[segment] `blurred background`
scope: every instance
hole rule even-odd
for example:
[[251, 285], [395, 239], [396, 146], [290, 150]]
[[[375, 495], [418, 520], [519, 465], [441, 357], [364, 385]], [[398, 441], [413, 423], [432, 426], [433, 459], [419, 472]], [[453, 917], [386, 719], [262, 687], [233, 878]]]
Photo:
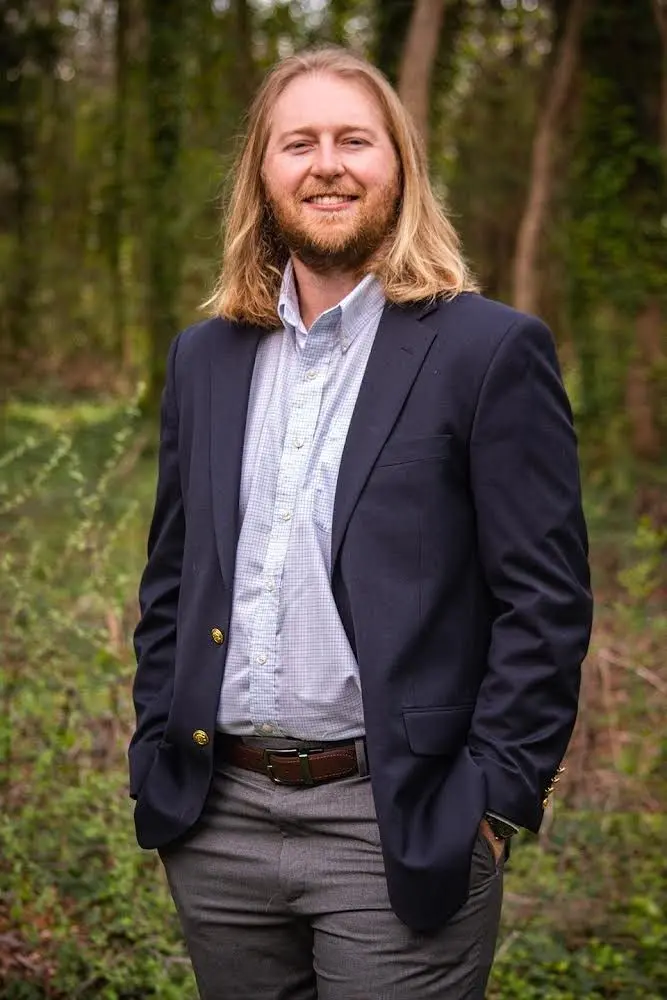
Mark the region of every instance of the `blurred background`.
[[336, 41], [368, 55], [398, 87], [429, 148], [433, 181], [447, 203], [485, 293], [544, 316], [554, 330], [579, 432], [597, 605], [596, 627], [584, 673], [581, 712], [563, 775], [539, 837], [520, 837], [507, 875], [503, 931], [489, 996], [495, 1000], [567, 1000], [574, 997], [656, 1000], [667, 998], [667, 664], [667, 2], [660, 0], [179, 0], [0, 0], [0, 846], [0, 997], [18, 1000], [192, 999], [195, 989], [157, 860], [135, 847], [123, 756], [133, 720], [129, 694], [134, 665], [129, 639], [137, 616], [136, 591], [154, 490], [158, 404], [168, 343], [180, 327], [199, 320], [219, 262], [221, 205], [248, 102], [268, 65], [310, 42]]

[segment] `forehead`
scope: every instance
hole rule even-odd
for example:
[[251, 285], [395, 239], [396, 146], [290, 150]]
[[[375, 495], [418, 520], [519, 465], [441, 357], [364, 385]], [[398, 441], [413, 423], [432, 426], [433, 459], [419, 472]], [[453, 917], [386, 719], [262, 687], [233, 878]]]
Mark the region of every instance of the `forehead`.
[[272, 111], [270, 126], [271, 138], [293, 131], [305, 130], [320, 131], [349, 127], [367, 128], [377, 132], [387, 132], [383, 112], [377, 99], [369, 87], [360, 81], [328, 73], [309, 73], [300, 76], [291, 81], [276, 101]]

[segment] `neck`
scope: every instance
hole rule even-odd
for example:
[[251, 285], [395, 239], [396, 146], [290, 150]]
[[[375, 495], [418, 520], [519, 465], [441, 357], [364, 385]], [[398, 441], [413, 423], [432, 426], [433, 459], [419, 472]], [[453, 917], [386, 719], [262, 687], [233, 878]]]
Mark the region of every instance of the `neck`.
[[319, 273], [313, 271], [296, 258], [292, 258], [301, 316], [307, 330], [322, 313], [336, 305], [355, 288], [361, 277], [358, 273], [351, 271], [342, 271]]

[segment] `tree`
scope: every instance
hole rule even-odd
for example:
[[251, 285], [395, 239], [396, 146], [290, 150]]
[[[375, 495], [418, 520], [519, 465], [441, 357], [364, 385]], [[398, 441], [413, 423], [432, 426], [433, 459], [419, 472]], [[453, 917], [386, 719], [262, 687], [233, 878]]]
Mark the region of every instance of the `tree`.
[[113, 122], [113, 173], [110, 202], [109, 225], [109, 258], [111, 274], [114, 345], [119, 352], [122, 360], [128, 361], [125, 335], [126, 319], [125, 292], [122, 269], [122, 248], [126, 215], [126, 195], [125, 162], [127, 131], [128, 99], [128, 38], [130, 22], [130, 0], [116, 0], [115, 59], [115, 102]]
[[545, 92], [545, 101], [538, 120], [534, 137], [528, 194], [518, 234], [514, 262], [514, 305], [523, 312], [535, 312], [539, 304], [538, 256], [541, 236], [544, 229], [552, 194], [554, 150], [576, 69], [582, 30], [588, 6], [588, 0], [570, 0], [566, 10], [564, 31], [557, 47], [552, 69]]
[[146, 18], [149, 36], [147, 75], [147, 99], [149, 134], [149, 163], [146, 192], [147, 221], [149, 369], [145, 408], [150, 411], [157, 407], [165, 377], [164, 368], [168, 345], [178, 328], [178, 299], [183, 251], [180, 226], [182, 197], [180, 178], [180, 165], [182, 122], [182, 61], [184, 56], [182, 38], [185, 21], [184, 0], [146, 0]]
[[402, 102], [412, 115], [425, 147], [428, 148], [431, 86], [431, 79], [438, 50], [445, 10], [445, 0], [417, 0], [412, 12], [407, 38], [401, 60], [398, 89]]
[[36, 231], [37, 174], [36, 159], [39, 142], [44, 84], [52, 75], [60, 53], [62, 31], [55, 17], [47, 17], [28, 0], [6, 1], [0, 7], [0, 103], [2, 110], [0, 121], [0, 155], [7, 165], [6, 186], [0, 197], [6, 204], [5, 223], [0, 226], [11, 240], [12, 250], [5, 267], [6, 289], [3, 298], [3, 319], [0, 329], [0, 363], [4, 366], [27, 348], [32, 319], [31, 314], [38, 282], [38, 262], [39, 242]]
[[404, 45], [404, 40], [408, 32], [415, 0], [377, 0], [376, 5], [374, 61], [385, 74], [393, 84], [397, 84], [401, 57]]
[[570, 180], [570, 221], [571, 277], [581, 368], [584, 429], [589, 440], [595, 442], [609, 469], [620, 467], [619, 436], [623, 434], [635, 459], [652, 462], [665, 454], [667, 424], [662, 387], [665, 374], [665, 332], [667, 236], [663, 223], [666, 183], [665, 159], [662, 153], [661, 100], [662, 50], [650, 0], [639, 0], [631, 5], [603, 5], [589, 21], [583, 36], [583, 81], [576, 150]]
[[661, 43], [661, 67], [660, 112], [661, 145], [663, 156], [667, 159], [667, 0], [653, 0], [653, 12]]
[[240, 106], [244, 110], [249, 104], [254, 92], [256, 84], [256, 70], [253, 57], [252, 14], [247, 0], [232, 0], [231, 8], [234, 19], [234, 29], [236, 44], [236, 57], [233, 77], [237, 96]]
[[539, 95], [544, 83], [544, 53], [552, 37], [552, 23], [542, 7], [528, 12], [519, 7], [507, 11], [495, 3], [477, 4], [464, 3], [446, 8], [446, 27], [441, 42], [434, 82], [434, 113], [432, 119], [431, 160], [436, 179], [445, 191], [472, 265], [486, 294], [506, 301], [512, 298], [512, 264], [516, 247], [516, 237], [525, 207], [527, 180], [530, 173], [530, 152], [540, 108]]

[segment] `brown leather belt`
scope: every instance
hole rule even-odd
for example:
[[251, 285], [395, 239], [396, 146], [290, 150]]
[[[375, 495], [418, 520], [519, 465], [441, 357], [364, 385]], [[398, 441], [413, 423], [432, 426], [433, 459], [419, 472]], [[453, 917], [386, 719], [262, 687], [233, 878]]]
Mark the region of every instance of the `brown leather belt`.
[[220, 735], [216, 738], [215, 748], [217, 761], [266, 775], [276, 784], [309, 786], [359, 774], [355, 741], [321, 749], [307, 749], [295, 747], [288, 749], [273, 749], [249, 745], [240, 737]]

